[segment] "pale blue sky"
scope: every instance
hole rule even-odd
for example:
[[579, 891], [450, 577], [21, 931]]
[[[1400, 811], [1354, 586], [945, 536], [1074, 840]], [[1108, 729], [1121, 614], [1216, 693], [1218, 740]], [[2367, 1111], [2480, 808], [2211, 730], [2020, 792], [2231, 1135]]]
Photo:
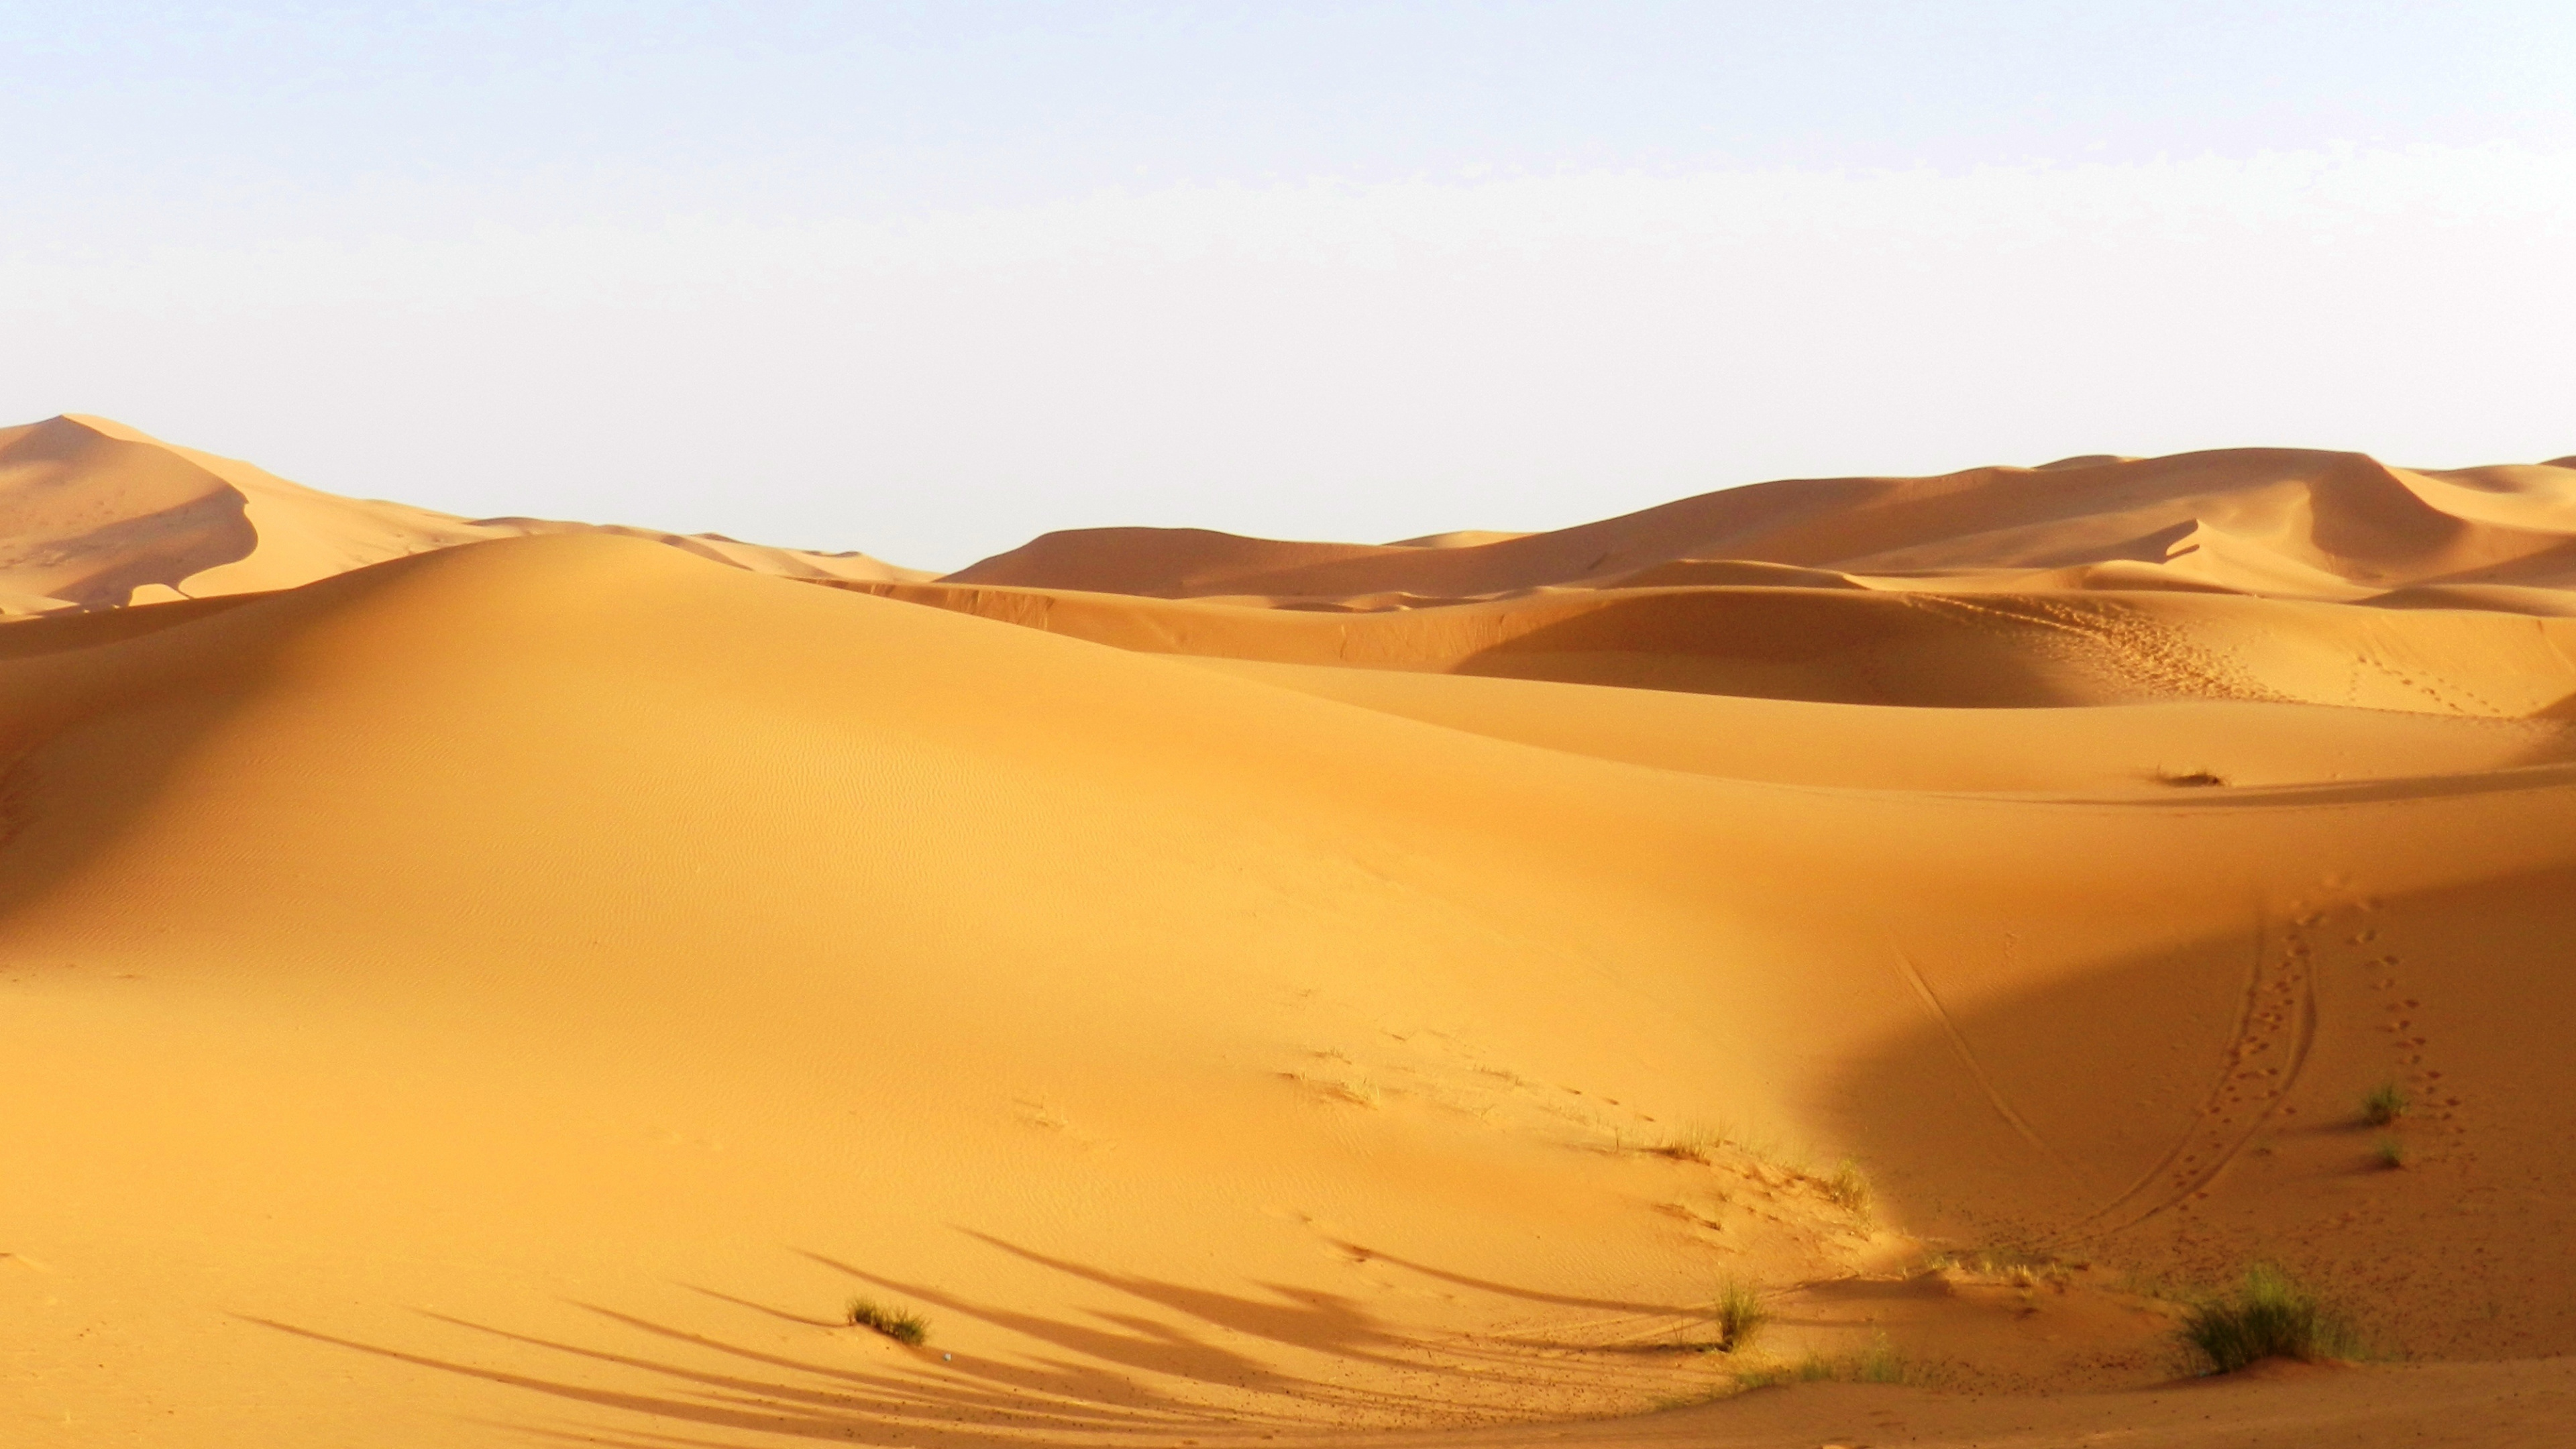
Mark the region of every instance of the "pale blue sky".
[[1007, 202], [1113, 185], [1465, 176], [1484, 168], [1527, 170], [2017, 163], [2412, 144], [2565, 144], [2576, 137], [2566, 64], [2576, 56], [2576, 6], [2552, 3], [2184, 3], [1342, 4], [818, 4], [51, 5], [8, 9], [12, 77], [0, 114], [24, 164], [117, 185], [334, 189], [388, 176], [474, 183], [525, 179], [694, 210], [698, 185], [795, 209], [808, 188], [837, 206]]
[[1949, 468], [2077, 451], [2272, 442], [2409, 450], [2434, 463], [2575, 451], [2566, 255], [2576, 254], [2576, 4], [2425, 4], [131, 5], [0, 5], [0, 414], [99, 411], [329, 487], [458, 509], [614, 518], [956, 565], [1049, 526], [1144, 521], [1350, 537], [1561, 523], [1775, 472]]

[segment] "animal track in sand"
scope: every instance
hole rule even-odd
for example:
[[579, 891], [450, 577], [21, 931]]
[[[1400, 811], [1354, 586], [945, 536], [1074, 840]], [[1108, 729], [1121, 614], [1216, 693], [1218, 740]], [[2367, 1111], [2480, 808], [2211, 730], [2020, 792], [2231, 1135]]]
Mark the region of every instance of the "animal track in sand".
[[2430, 1065], [2432, 1038], [2417, 1031], [2424, 998], [2402, 994], [2405, 983], [2399, 972], [2400, 958], [2391, 952], [2370, 963], [2385, 972], [2373, 984], [2381, 996], [2378, 1006], [2384, 1017], [2378, 1031], [2391, 1038], [2390, 1075], [2407, 1083], [2417, 1102], [2413, 1131], [2419, 1135], [2463, 1136], [2467, 1128], [2456, 1119], [2464, 1100], [2441, 1086], [2445, 1072]]
[[2255, 946], [2235, 1029], [2223, 1051], [2211, 1094], [2167, 1155], [2119, 1195], [2064, 1231], [2089, 1240], [2116, 1234], [2169, 1210], [2188, 1211], [2191, 1203], [2208, 1197], [2210, 1186], [2270, 1119], [2297, 1112], [2290, 1099], [2317, 1035], [2316, 954], [2309, 935], [2327, 921], [2323, 910], [2292, 913], [2275, 948], [2269, 927], [2258, 919]]

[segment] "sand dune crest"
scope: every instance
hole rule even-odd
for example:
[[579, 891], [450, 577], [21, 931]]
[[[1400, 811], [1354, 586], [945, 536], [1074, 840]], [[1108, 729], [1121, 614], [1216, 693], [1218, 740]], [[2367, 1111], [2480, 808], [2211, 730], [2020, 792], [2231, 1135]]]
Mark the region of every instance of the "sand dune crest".
[[[593, 530], [601, 526], [519, 518], [469, 520], [397, 503], [350, 499], [293, 484], [246, 463], [168, 444], [109, 419], [63, 416], [0, 434], [0, 609], [19, 614], [290, 588], [392, 558], [473, 542], [539, 533]], [[898, 579], [921, 576], [854, 553], [821, 554], [751, 545], [712, 535], [688, 536], [613, 527], [606, 530], [666, 543], [733, 566], [795, 578]]]

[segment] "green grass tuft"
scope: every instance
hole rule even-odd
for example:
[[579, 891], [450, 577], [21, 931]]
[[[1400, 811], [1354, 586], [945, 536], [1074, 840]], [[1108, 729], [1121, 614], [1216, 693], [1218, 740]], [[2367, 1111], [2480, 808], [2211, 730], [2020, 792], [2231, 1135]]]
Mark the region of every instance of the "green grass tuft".
[[2412, 1106], [2411, 1094], [2401, 1085], [2391, 1080], [2371, 1090], [2363, 1099], [2363, 1118], [2369, 1124], [2375, 1126], [2388, 1126], [2408, 1113]]
[[2309, 1361], [2355, 1357], [2363, 1348], [2355, 1326], [2274, 1265], [2258, 1264], [2249, 1269], [2235, 1292], [2194, 1306], [2177, 1333], [2184, 1347], [2212, 1373], [2235, 1372], [2269, 1356]]
[[853, 1297], [848, 1304], [848, 1320], [851, 1325], [865, 1327], [904, 1344], [917, 1346], [926, 1342], [930, 1327], [926, 1319], [914, 1312], [887, 1307], [864, 1297]]
[[1755, 1289], [1737, 1280], [1729, 1279], [1722, 1284], [1717, 1298], [1708, 1306], [1707, 1315], [1718, 1331], [1717, 1351], [1731, 1354], [1748, 1347], [1772, 1316]]
[[2376, 1140], [2373, 1155], [2382, 1168], [2390, 1170], [2401, 1169], [2407, 1164], [2409, 1149], [2402, 1139], [2392, 1136], [2384, 1136]]

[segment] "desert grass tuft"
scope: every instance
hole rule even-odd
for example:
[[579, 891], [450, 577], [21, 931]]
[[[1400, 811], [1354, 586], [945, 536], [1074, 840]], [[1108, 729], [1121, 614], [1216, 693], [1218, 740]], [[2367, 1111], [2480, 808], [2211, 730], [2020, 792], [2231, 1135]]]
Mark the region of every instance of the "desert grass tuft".
[[885, 1306], [863, 1297], [854, 1297], [849, 1302], [847, 1310], [849, 1324], [865, 1327], [904, 1344], [917, 1346], [927, 1341], [929, 1322], [917, 1313]]
[[1718, 1333], [1716, 1347], [1719, 1352], [1732, 1354], [1748, 1347], [1770, 1320], [1771, 1314], [1756, 1290], [1738, 1280], [1729, 1279], [1722, 1283], [1717, 1297], [1705, 1311]]
[[1713, 1163], [1727, 1139], [1715, 1128], [1697, 1124], [1679, 1128], [1647, 1150], [1653, 1154], [1704, 1165]]
[[2371, 1126], [2388, 1126], [2408, 1113], [2412, 1106], [2411, 1096], [2402, 1085], [2390, 1080], [2370, 1091], [2363, 1099], [2363, 1118]]
[[2273, 1264], [2251, 1266], [2233, 1294], [2212, 1298], [2193, 1307], [2176, 1333], [2184, 1347], [2209, 1373], [2235, 1372], [2267, 1357], [2310, 1361], [2356, 1357], [2362, 1350], [2361, 1339], [2351, 1322]]
[[1854, 1160], [1846, 1158], [1821, 1183], [1824, 1195], [1832, 1202], [1857, 1216], [1867, 1218], [1875, 1195], [1865, 1174]]
[[1915, 1381], [1922, 1376], [1883, 1338], [1861, 1352], [1845, 1359], [1844, 1366], [1849, 1382], [1876, 1384], [1901, 1384]]
[[2402, 1169], [2408, 1161], [2409, 1152], [2406, 1142], [2392, 1135], [2378, 1138], [2374, 1146], [2374, 1157], [2382, 1169], [2389, 1170]]
[[1632, 1137], [1625, 1128], [1612, 1128], [1615, 1144], [1622, 1150], [1632, 1150], [1705, 1165], [1715, 1165], [1723, 1155], [1740, 1157], [1805, 1176], [1804, 1157], [1790, 1148], [1777, 1132], [1723, 1118], [1680, 1123], [1659, 1133], [1642, 1133]]
[[1740, 1389], [1753, 1389], [1795, 1383], [1828, 1381], [1837, 1378], [1836, 1362], [1819, 1354], [1810, 1353], [1801, 1359], [1737, 1373], [1735, 1381]]
[[1796, 1383], [1821, 1382], [1900, 1384], [1921, 1382], [1924, 1376], [1883, 1338], [1857, 1353], [1831, 1357], [1811, 1352], [1798, 1360], [1737, 1373], [1736, 1384], [1742, 1390]]
[[2017, 1288], [2029, 1289], [2044, 1285], [2065, 1292], [2074, 1274], [2090, 1268], [2089, 1261], [2068, 1262], [2039, 1252], [2011, 1248], [1987, 1247], [1983, 1248], [1944, 1250], [1928, 1254], [1922, 1261], [1921, 1271], [1938, 1273], [1953, 1272], [1977, 1277], [2001, 1280]]

